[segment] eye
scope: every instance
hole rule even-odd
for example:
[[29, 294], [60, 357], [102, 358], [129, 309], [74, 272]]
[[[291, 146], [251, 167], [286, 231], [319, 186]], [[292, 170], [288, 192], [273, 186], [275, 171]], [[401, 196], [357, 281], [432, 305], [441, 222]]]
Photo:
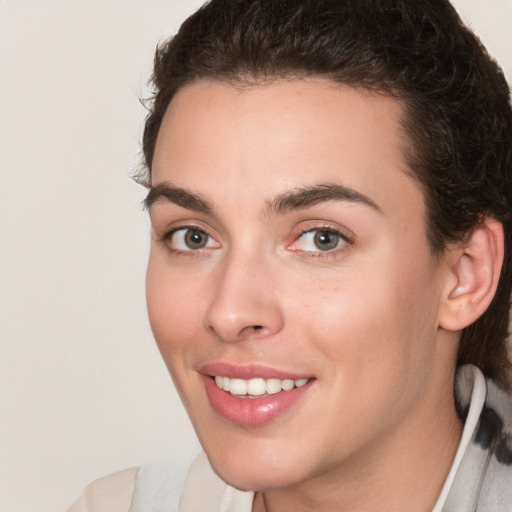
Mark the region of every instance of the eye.
[[170, 233], [168, 240], [172, 250], [179, 251], [193, 251], [208, 248], [217, 247], [220, 245], [215, 240], [202, 230], [195, 228], [181, 228]]
[[322, 230], [316, 229], [307, 231], [301, 234], [289, 248], [292, 250], [307, 252], [325, 252], [334, 250], [339, 248], [348, 242], [342, 234], [329, 230]]

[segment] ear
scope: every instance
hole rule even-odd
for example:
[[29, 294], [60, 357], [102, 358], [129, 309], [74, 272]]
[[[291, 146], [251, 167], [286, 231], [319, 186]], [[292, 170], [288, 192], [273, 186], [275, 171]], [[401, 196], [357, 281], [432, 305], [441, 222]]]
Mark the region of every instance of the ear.
[[450, 331], [461, 330], [477, 320], [485, 311], [493, 299], [499, 280], [504, 254], [504, 238], [502, 224], [497, 220], [486, 217], [481, 224], [476, 226], [469, 239], [462, 242], [448, 252], [446, 256], [449, 268], [440, 308], [439, 326]]

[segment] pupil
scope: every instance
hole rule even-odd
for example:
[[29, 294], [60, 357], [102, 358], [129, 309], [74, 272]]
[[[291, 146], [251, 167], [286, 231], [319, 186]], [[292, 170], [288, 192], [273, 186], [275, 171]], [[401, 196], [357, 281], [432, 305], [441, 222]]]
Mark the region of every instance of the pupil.
[[339, 235], [331, 232], [325, 231], [320, 231], [315, 234], [314, 240], [315, 244], [320, 250], [325, 251], [333, 249], [338, 245]]
[[206, 245], [207, 239], [205, 235], [201, 231], [195, 230], [190, 230], [186, 233], [185, 240], [186, 244], [191, 248], [201, 248]]

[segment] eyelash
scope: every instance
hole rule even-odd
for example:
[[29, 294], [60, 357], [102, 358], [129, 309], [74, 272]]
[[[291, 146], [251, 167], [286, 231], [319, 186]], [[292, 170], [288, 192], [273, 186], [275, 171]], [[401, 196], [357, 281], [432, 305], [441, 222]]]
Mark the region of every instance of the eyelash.
[[[286, 247], [292, 251], [300, 252], [303, 257], [316, 258], [334, 257], [341, 251], [343, 251], [354, 244], [353, 237], [346, 234], [343, 230], [320, 224], [301, 231], [294, 237], [294, 241]], [[334, 235], [338, 237], [337, 246], [331, 249], [321, 250], [317, 245], [317, 250], [303, 250], [299, 248], [292, 248], [296, 244], [307, 235], [317, 233]]]
[[[354, 243], [352, 237], [348, 235], [340, 229], [336, 229], [331, 226], [327, 226], [323, 225], [316, 225], [307, 229], [300, 230], [294, 237], [293, 242], [286, 247], [289, 251], [300, 253], [303, 257], [316, 258], [320, 258], [331, 257], [350, 246]], [[205, 230], [195, 225], [181, 226], [173, 229], [164, 234], [159, 240], [160, 241], [167, 244], [169, 250], [173, 255], [198, 256], [206, 250], [219, 248], [221, 244]], [[334, 235], [339, 237], [337, 246], [331, 249], [323, 250], [317, 247], [318, 250], [305, 250], [298, 248], [291, 248], [307, 235], [313, 233], [325, 233]], [[171, 242], [174, 236], [181, 231], [184, 232], [183, 237], [192, 232], [200, 233], [208, 238], [205, 246], [197, 248], [181, 249], [172, 247]], [[213, 240], [214, 246], [208, 246]]]
[[184, 232], [183, 237], [192, 232], [199, 233], [207, 237], [206, 245], [212, 242], [212, 241], [218, 246], [213, 248], [220, 247], [220, 244], [210, 235], [203, 229], [195, 225], [191, 225], [187, 226], [180, 226], [169, 231], [160, 238], [159, 241], [166, 243], [170, 252], [177, 255], [193, 256], [201, 254], [205, 250], [209, 250], [213, 247], [206, 247], [184, 249], [172, 248], [171, 242], [174, 236], [181, 231]]

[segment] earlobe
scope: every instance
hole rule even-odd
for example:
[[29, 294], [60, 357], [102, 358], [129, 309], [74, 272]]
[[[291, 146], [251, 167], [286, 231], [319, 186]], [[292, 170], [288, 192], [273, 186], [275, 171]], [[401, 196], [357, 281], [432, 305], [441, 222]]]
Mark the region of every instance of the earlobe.
[[478, 319], [485, 311], [494, 297], [499, 279], [503, 261], [504, 245], [503, 227], [501, 223], [491, 218], [485, 218], [482, 223], [476, 226], [469, 239], [463, 242], [450, 252], [449, 271], [440, 310], [439, 324], [441, 328], [451, 331], [457, 331], [463, 329]]

